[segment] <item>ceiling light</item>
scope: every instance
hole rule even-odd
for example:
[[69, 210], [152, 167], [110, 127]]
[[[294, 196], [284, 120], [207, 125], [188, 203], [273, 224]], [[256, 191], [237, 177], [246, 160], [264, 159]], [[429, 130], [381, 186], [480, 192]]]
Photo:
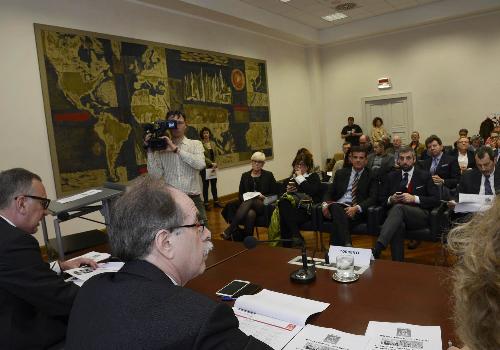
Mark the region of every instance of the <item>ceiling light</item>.
[[335, 12], [335, 13], [325, 16], [322, 17], [322, 19], [323, 19], [330, 22], [337, 20], [339, 20], [348, 17], [348, 16], [340, 12]]
[[281, 2], [286, 3], [292, 0], [280, 0]]

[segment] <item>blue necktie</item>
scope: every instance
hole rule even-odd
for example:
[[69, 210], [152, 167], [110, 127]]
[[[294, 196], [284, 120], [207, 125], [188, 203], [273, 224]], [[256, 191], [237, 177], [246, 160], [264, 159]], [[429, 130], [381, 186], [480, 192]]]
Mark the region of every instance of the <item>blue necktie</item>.
[[438, 158], [436, 157], [434, 158], [433, 159], [432, 164], [430, 170], [431, 175], [434, 175], [438, 164]]
[[493, 195], [493, 192], [491, 186], [490, 181], [489, 179], [490, 175], [484, 175], [485, 179], [484, 185], [485, 189], [485, 195]]

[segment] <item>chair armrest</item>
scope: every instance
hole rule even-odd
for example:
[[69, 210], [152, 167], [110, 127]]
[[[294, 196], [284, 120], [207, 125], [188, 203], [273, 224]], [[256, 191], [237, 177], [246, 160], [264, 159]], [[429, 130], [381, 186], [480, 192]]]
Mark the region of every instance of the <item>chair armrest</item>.
[[380, 232], [380, 227], [384, 221], [386, 214], [386, 209], [381, 206], [370, 206], [367, 211], [367, 228], [369, 233], [373, 235], [378, 235]]

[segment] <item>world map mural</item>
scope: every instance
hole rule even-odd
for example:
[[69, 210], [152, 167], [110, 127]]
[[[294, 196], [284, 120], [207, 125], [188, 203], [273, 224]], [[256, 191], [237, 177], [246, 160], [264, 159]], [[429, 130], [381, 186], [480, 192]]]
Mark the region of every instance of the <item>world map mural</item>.
[[126, 182], [146, 171], [146, 154], [143, 148], [144, 125], [164, 118], [168, 110], [183, 110], [189, 126], [187, 136], [199, 140], [199, 131], [206, 126], [211, 130], [216, 146], [216, 161], [221, 168], [247, 163], [253, 151], [262, 151], [271, 159], [273, 155], [273, 148], [266, 66], [265, 61], [119, 37], [35, 24], [35, 30], [50, 147], [56, 186], [57, 196], [81, 191], [107, 182]]

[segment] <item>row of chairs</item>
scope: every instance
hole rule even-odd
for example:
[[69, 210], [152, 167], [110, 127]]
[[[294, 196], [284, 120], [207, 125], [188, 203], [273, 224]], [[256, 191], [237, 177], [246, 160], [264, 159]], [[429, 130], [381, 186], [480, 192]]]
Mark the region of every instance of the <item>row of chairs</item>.
[[[424, 241], [437, 242], [442, 239], [443, 228], [447, 227], [448, 219], [448, 213], [446, 205], [440, 205], [442, 206], [432, 209], [428, 226], [422, 229], [406, 231], [406, 238], [415, 240]], [[323, 242], [323, 234], [332, 232], [333, 228], [331, 220], [323, 218], [321, 204], [316, 204], [313, 208], [311, 219], [300, 227], [301, 231], [310, 231], [314, 232], [316, 249], [321, 251], [325, 250]], [[387, 213], [384, 207], [380, 206], [372, 206], [368, 208], [367, 216], [367, 220], [351, 228], [351, 235], [369, 235], [377, 238], [379, 234]], [[275, 206], [271, 204], [266, 209], [263, 215], [258, 216], [256, 220], [255, 233], [259, 239], [258, 227], [268, 227], [270, 222], [271, 216]], [[323, 194], [326, 194], [332, 184], [322, 181], [321, 188]]]

